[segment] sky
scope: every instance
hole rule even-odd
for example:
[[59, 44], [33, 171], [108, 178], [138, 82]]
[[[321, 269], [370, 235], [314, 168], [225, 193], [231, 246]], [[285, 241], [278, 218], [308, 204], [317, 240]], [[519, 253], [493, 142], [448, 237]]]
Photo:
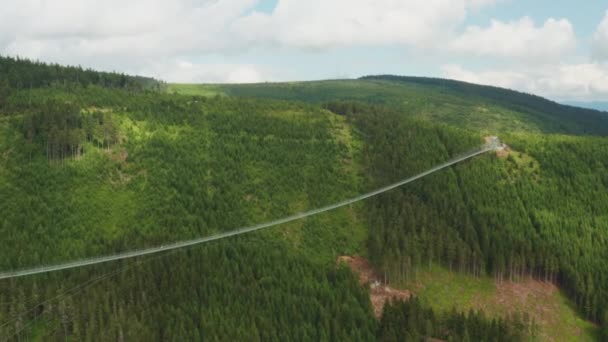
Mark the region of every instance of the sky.
[[440, 77], [499, 86], [541, 95], [557, 101], [608, 101], [608, 2], [601, 0], [578, 1], [568, 0], [226, 0], [100, 0], [0, 0], [0, 54], [93, 68], [155, 77], [170, 82], [199, 83], [240, 83], [352, 78], [373, 74], [389, 74]]

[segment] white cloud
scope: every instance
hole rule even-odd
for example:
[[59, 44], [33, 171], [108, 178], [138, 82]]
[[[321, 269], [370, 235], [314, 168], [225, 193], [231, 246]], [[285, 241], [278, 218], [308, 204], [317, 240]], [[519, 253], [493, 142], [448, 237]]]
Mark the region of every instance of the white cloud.
[[0, 0], [0, 52], [23, 55], [36, 58], [51, 56], [62, 61], [85, 56], [94, 58], [119, 52], [136, 59], [142, 56], [172, 56], [208, 52], [231, 52], [245, 50], [255, 44], [278, 45], [283, 47], [324, 48], [359, 45], [382, 45], [391, 44], [432, 45], [464, 20], [468, 11], [493, 3], [498, 0], [330, 0], [279, 0], [272, 14], [255, 12], [248, 14], [259, 0], [177, 0], [173, 1], [151, 0], [108, 0], [101, 2], [89, 0], [22, 0], [17, 2]]
[[145, 67], [144, 71], [146, 74], [158, 77], [162, 76], [166, 81], [173, 82], [196, 83], [254, 83], [279, 80], [282, 75], [281, 71], [249, 64], [215, 63], [196, 64], [183, 60], [175, 60], [173, 61], [162, 61], [154, 63]]
[[608, 100], [608, 64], [600, 63], [583, 63], [581, 64], [568, 64], [548, 65], [532, 69], [510, 70], [489, 70], [477, 72], [469, 70], [457, 65], [447, 65], [442, 68], [443, 77], [474, 83], [498, 86], [536, 94], [558, 100]]
[[162, 25], [167, 17], [180, 11], [178, 5], [172, 5], [158, 1], [152, 1], [136, 0], [127, 2], [112, 0], [96, 3], [89, 1], [68, 0], [48, 1], [25, 0], [16, 2], [3, 1], [0, 17], [0, 36], [11, 39], [53, 40], [68, 38], [78, 38], [95, 39], [116, 36], [124, 36], [135, 35], [156, 30]]
[[[182, 81], [194, 79], [183, 71], [170, 72], [175, 60], [194, 61], [213, 53], [212, 58], [233, 57], [257, 47], [265, 48], [276, 46], [277, 50], [295, 48], [317, 49], [359, 46], [384, 46], [393, 44], [420, 47], [434, 46], [463, 22], [468, 12], [500, 0], [309, 0], [279, 0], [275, 9], [271, 14], [251, 12], [259, 0], [177, 0], [173, 1], [151, 0], [107, 0], [103, 1], [83, 0], [0, 0], [0, 54], [7, 54], [67, 64], [77, 64], [100, 69], [144, 73], [150, 70], [161, 70], [157, 67], [161, 60], [167, 63], [159, 77]], [[240, 68], [241, 63], [227, 63], [200, 66], [210, 72], [200, 72], [195, 75], [208, 75], [212, 79], [202, 81], [254, 79], [263, 78], [251, 69]], [[212, 67], [225, 73], [222, 77], [211, 71]], [[232, 65], [236, 68], [230, 71], [227, 65]]]
[[194, 56], [205, 52], [228, 51], [242, 47], [238, 41], [230, 38], [230, 25], [255, 5], [256, 0], [180, 0], [172, 1], [150, 0], [107, 0], [102, 2], [74, 0], [27, 0], [12, 2], [0, 0], [0, 53], [8, 54], [72, 64], [82, 64], [105, 69], [132, 69], [165, 58], [174, 58], [180, 56]]
[[448, 44], [449, 50], [456, 52], [484, 56], [492, 56], [523, 59], [527, 61], [545, 61], [549, 59], [560, 59], [564, 53], [574, 49], [576, 45], [576, 38], [572, 26], [568, 20], [564, 19], [557, 20], [552, 18], [546, 20], [542, 26], [536, 26], [533, 20], [528, 17], [524, 17], [519, 20], [505, 23], [497, 20], [492, 20], [490, 26], [486, 28], [475, 26], [470, 26], [463, 33]]
[[270, 14], [256, 12], [235, 22], [233, 29], [251, 42], [286, 47], [321, 49], [348, 46], [374, 46], [392, 44], [400, 44], [425, 47], [435, 45], [465, 19], [468, 10], [492, 3], [496, 0], [412, 0], [408, 1], [386, 0], [337, 0], [333, 1], [319, 0], [300, 1], [296, 0], [279, 0], [275, 10]]
[[592, 44], [594, 57], [598, 59], [608, 59], [608, 10], [602, 21], [599, 25], [596, 31], [593, 36]]
[[529, 83], [529, 78], [524, 73], [512, 71], [503, 71], [493, 70], [481, 72], [476, 72], [468, 70], [459, 65], [447, 65], [442, 67], [443, 77], [473, 83], [488, 85], [492, 85], [505, 88], [516, 89], [525, 89]]

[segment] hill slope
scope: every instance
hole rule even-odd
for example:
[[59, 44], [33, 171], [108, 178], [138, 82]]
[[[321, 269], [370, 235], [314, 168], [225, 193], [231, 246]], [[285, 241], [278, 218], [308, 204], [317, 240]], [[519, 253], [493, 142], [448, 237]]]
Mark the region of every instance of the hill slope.
[[323, 103], [337, 100], [356, 101], [389, 106], [415, 116], [460, 127], [491, 134], [519, 131], [545, 133], [554, 133], [596, 135], [608, 135], [608, 114], [598, 111], [563, 105], [535, 96], [499, 88], [472, 84], [451, 80], [394, 76], [369, 76], [354, 80], [340, 80], [282, 83], [268, 83], [252, 85], [185, 85], [173, 84], [168, 87], [168, 91], [194, 95], [223, 94], [231, 96], [265, 98]]
[[[170, 86], [170, 90], [189, 90], [189, 95], [159, 93], [149, 88], [132, 89], [70, 80], [23, 89], [9, 84], [0, 103], [0, 198], [0, 235], [5, 238], [0, 254], [0, 268], [4, 270], [127, 250], [195, 237], [264, 221], [325, 205], [404, 178], [481, 144], [486, 132], [509, 131], [505, 138], [517, 152], [508, 157], [484, 156], [367, 202], [287, 226], [164, 255], [0, 282], [0, 335], [3, 339], [82, 340], [210, 340], [358, 340], [419, 338], [520, 340], [535, 335], [519, 318], [491, 320], [478, 313], [436, 312], [415, 300], [388, 306], [381, 321], [375, 320], [366, 290], [348, 268], [334, 265], [339, 255], [367, 255], [389, 283], [405, 283], [421, 268], [435, 263], [471, 276], [490, 275], [505, 279], [530, 275], [560, 283], [588, 317], [601, 322], [606, 300], [606, 231], [606, 138], [539, 134], [545, 131], [559, 131], [559, 124], [544, 124], [525, 112], [515, 112], [480, 96], [482, 104], [502, 109], [500, 122], [476, 131], [489, 120], [476, 115], [450, 120], [454, 102], [461, 111], [481, 104], [449, 93], [436, 101], [440, 123], [397, 102], [407, 88], [412, 103], [426, 103], [432, 94], [427, 87], [384, 80], [333, 81], [299, 84], [200, 87]], [[522, 116], [518, 125], [508, 124], [513, 114]], [[229, 96], [192, 96], [199, 91]], [[581, 132], [593, 129], [583, 122], [575, 129]], [[361, 104], [362, 99], [382, 106]]]
[[[399, 283], [421, 265], [429, 261], [438, 261], [450, 268], [474, 274], [492, 274], [501, 279], [516, 279], [527, 275], [559, 283], [587, 316], [597, 321], [604, 319], [607, 296], [603, 294], [608, 282], [606, 271], [607, 183], [608, 139], [602, 137], [566, 135], [562, 133], [601, 133], [605, 130], [603, 113], [581, 110], [578, 115], [590, 117], [578, 121], [568, 114], [575, 108], [550, 104], [547, 108], [563, 108], [563, 114], [549, 120], [539, 120], [538, 108], [547, 101], [532, 96], [491, 88], [468, 85], [462, 90], [462, 83], [420, 79], [383, 77], [360, 80], [307, 82], [303, 83], [213, 86], [216, 92], [244, 96], [291, 99], [296, 98], [316, 103], [331, 99], [323, 104], [326, 108], [346, 116], [363, 138], [363, 154], [368, 176], [373, 185], [398, 180], [404, 170], [419, 171], [472, 145], [485, 134], [497, 134], [511, 146], [512, 152], [504, 156], [479, 160], [469, 166], [456, 166], [453, 171], [434, 175], [415, 184], [372, 200], [367, 208], [370, 231], [369, 254], [376, 266]], [[480, 88], [497, 93], [487, 98], [474, 92]], [[527, 102], [539, 102], [529, 108], [522, 105]], [[396, 105], [398, 96], [408, 103]], [[474, 110], [482, 106], [496, 110]], [[427, 106], [436, 109], [431, 113], [426, 111]], [[470, 109], [469, 115], [456, 115]], [[511, 97], [518, 98], [512, 103], [506, 102]], [[172, 87], [179, 92], [180, 84]], [[437, 120], [447, 125], [436, 125]]]

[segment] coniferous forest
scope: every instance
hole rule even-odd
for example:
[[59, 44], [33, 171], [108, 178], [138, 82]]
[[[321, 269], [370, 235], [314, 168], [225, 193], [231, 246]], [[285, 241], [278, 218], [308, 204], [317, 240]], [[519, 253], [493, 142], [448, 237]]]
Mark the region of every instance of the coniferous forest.
[[544, 326], [522, 314], [494, 318], [481, 311], [433, 309], [416, 298], [388, 302], [380, 319], [374, 317], [368, 286], [360, 284], [349, 267], [335, 264], [341, 255], [363, 255], [369, 259], [385, 284], [398, 285], [416, 278], [418, 272], [434, 265], [473, 277], [491, 276], [497, 282], [516, 282], [527, 277], [559, 285], [578, 313], [597, 327], [593, 337], [608, 340], [608, 156], [608, 114], [562, 106], [529, 95], [492, 88], [429, 79], [382, 77], [309, 83], [214, 86], [215, 95], [180, 94], [179, 87], [151, 79], [2, 57], [0, 68], [0, 272], [162, 245], [252, 225], [338, 202], [416, 174], [481, 145], [486, 135], [497, 135], [509, 145], [509, 154], [488, 153], [361, 203], [266, 230], [155, 255], [32, 276], [0, 280], [0, 340], [122, 341], [145, 340], [347, 340], [420, 341], [432, 338], [449, 341], [514, 341], [538, 339]]

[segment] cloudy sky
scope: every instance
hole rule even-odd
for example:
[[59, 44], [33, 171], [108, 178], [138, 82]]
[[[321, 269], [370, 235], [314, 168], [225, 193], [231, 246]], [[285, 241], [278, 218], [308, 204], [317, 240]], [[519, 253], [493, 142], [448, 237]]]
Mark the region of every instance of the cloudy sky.
[[538, 94], [557, 100], [608, 100], [608, 3], [603, 0], [578, 1], [568, 0], [214, 0], [110, 0], [100, 1], [78, 0], [0, 0], [0, 54], [25, 57], [47, 61], [152, 76], [171, 82], [249, 82], [349, 78], [370, 74], [393, 74], [443, 77], [506, 87]]

